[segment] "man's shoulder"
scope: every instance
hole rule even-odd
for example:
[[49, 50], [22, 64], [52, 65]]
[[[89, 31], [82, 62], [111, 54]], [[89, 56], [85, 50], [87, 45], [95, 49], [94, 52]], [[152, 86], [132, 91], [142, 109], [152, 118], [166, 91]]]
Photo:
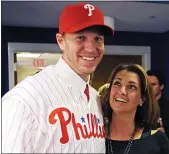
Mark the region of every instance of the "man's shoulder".
[[5, 94], [2, 98], [2, 99], [13, 98], [23, 98], [21, 97], [27, 98], [28, 96], [28, 94], [32, 94], [32, 95], [34, 94], [34, 90], [33, 86], [30, 85], [35, 85], [33, 77], [29, 76], [31, 77], [26, 77], [25, 79], [21, 81], [14, 87]]
[[27, 97], [29, 95], [35, 95], [35, 91], [38, 91], [38, 89], [43, 89], [42, 84], [43, 86], [43, 80], [48, 80], [46, 79], [51, 80], [48, 78], [53, 78], [51, 77], [52, 75], [52, 69], [53, 67], [51, 66], [47, 66], [49, 67], [43, 68], [45, 69], [31, 76], [26, 77], [26, 78], [21, 81], [14, 87], [5, 94], [2, 98], [4, 98], [16, 95], [24, 97]]

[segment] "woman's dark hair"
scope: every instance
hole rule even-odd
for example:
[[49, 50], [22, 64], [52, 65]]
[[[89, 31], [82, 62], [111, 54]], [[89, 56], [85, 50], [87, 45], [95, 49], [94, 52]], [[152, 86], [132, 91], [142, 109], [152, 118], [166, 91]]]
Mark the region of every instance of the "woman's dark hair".
[[111, 109], [109, 101], [112, 84], [118, 72], [125, 70], [129, 72], [132, 72], [137, 74], [139, 78], [141, 90], [141, 96], [143, 101], [143, 105], [142, 106], [138, 106], [137, 109], [135, 117], [135, 124], [139, 127], [147, 126], [147, 127], [151, 128], [155, 126], [159, 117], [159, 109], [158, 104], [154, 96], [153, 90], [151, 86], [151, 84], [148, 79], [148, 77], [145, 71], [141, 66], [137, 64], [127, 63], [122, 63], [118, 65], [113, 70], [109, 78], [108, 83], [110, 83], [110, 85], [108, 89], [104, 94], [104, 95], [101, 100], [103, 110], [103, 114], [104, 118], [108, 120], [110, 124], [112, 118], [112, 114], [113, 110]]

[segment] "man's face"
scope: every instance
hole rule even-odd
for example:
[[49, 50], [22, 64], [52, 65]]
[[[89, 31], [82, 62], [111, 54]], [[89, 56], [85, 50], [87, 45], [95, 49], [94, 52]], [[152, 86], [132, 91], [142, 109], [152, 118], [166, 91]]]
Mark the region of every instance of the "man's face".
[[104, 36], [100, 34], [97, 32], [93, 32], [85, 30], [86, 31], [83, 31], [75, 33], [66, 33], [63, 35], [58, 34], [56, 35], [58, 43], [60, 47], [63, 52], [63, 58], [70, 67], [78, 74], [83, 78], [88, 75], [95, 71], [95, 70], [102, 58], [104, 53]]
[[[148, 76], [149, 79], [152, 85], [154, 93], [157, 99], [158, 100], [161, 96], [161, 92], [163, 88], [163, 85], [160, 86], [159, 82], [156, 76]], [[160, 97], [159, 98], [159, 96], [160, 96]]]

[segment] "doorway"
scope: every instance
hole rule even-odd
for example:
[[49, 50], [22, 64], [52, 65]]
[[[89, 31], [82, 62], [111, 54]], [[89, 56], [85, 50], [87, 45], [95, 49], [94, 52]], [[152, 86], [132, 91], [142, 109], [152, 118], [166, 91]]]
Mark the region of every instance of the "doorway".
[[44, 68], [49, 65], [55, 65], [58, 60], [61, 56], [63, 54], [59, 53], [40, 53], [22, 52], [17, 52], [16, 54], [15, 52], [16, 58], [15, 65], [16, 67], [14, 79], [15, 81], [15, 85], [24, 79], [28, 76], [34, 75], [35, 74], [39, 72]]
[[105, 55], [102, 60], [100, 64], [98, 66], [96, 70], [93, 74], [92, 83], [92, 85], [97, 91], [99, 88], [100, 87], [106, 83], [107, 83], [109, 77], [114, 67], [115, 68], [118, 64], [123, 63], [130, 63], [128, 62], [135, 63], [141, 65], [142, 65], [142, 56], [140, 55], [123, 55], [125, 56], [121, 55]]

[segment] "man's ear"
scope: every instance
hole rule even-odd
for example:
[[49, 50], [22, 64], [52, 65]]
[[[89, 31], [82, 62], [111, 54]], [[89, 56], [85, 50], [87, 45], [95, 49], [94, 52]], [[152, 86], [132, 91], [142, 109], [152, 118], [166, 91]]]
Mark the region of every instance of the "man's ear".
[[61, 50], [64, 51], [64, 40], [63, 35], [62, 35], [58, 33], [56, 35], [56, 39]]
[[164, 85], [163, 83], [160, 87], [160, 90], [163, 90], [164, 89]]

